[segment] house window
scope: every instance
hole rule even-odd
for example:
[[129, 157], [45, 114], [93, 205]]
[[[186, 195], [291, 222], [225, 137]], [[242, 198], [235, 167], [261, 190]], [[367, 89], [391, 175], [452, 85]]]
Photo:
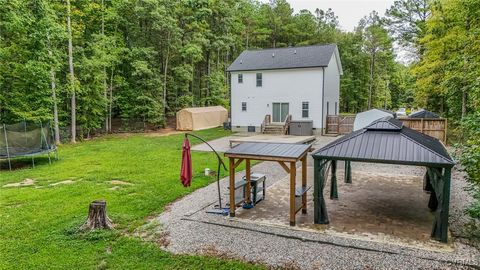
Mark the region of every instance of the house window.
[[241, 84], [243, 83], [243, 74], [238, 74], [238, 83]]
[[339, 114], [338, 113], [337, 102], [335, 102], [335, 115]]
[[242, 102], [242, 111], [247, 111], [247, 103], [246, 102]]
[[327, 102], [326, 105], [327, 115], [329, 115], [329, 102]]
[[302, 102], [302, 118], [308, 118], [309, 116], [309, 102]]
[[258, 87], [262, 87], [262, 73], [256, 73], [256, 86]]

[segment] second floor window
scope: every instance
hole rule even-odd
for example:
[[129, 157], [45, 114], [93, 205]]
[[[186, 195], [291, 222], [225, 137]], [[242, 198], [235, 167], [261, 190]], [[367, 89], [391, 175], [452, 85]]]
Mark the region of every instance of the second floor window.
[[262, 73], [256, 73], [256, 86], [258, 87], [262, 87]]
[[247, 103], [246, 102], [242, 102], [242, 111], [247, 111]]
[[238, 74], [238, 82], [239, 84], [243, 83], [243, 74]]
[[308, 118], [309, 116], [309, 103], [307, 102], [302, 102], [302, 118]]

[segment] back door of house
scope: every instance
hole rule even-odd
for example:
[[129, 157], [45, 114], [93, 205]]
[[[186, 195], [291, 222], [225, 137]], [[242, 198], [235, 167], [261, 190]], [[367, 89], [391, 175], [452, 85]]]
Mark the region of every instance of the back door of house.
[[273, 103], [272, 109], [273, 111], [272, 113], [273, 117], [273, 121], [271, 122], [283, 122], [288, 114], [289, 114], [289, 103]]

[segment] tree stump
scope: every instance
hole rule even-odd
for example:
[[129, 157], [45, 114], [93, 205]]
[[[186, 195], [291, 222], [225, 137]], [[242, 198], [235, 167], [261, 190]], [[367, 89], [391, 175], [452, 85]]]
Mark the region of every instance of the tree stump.
[[112, 229], [113, 227], [112, 222], [108, 216], [107, 217], [106, 206], [106, 201], [94, 201], [90, 203], [89, 209], [88, 218], [85, 223], [81, 226], [81, 229], [87, 229], [91, 230], [100, 229]]

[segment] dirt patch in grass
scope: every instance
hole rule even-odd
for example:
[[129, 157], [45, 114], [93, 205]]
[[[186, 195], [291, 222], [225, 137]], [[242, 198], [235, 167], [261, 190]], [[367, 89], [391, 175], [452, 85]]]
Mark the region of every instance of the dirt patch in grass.
[[64, 185], [64, 184], [66, 185], [75, 183], [75, 181], [71, 180], [66, 180], [62, 181], [50, 184], [50, 186]]
[[20, 182], [7, 184], [3, 185], [4, 188], [14, 187], [18, 187], [31, 186], [35, 185], [35, 180], [33, 179], [27, 178]]
[[110, 184], [117, 185], [133, 185], [133, 183], [128, 182], [120, 180], [113, 180], [109, 181]]

